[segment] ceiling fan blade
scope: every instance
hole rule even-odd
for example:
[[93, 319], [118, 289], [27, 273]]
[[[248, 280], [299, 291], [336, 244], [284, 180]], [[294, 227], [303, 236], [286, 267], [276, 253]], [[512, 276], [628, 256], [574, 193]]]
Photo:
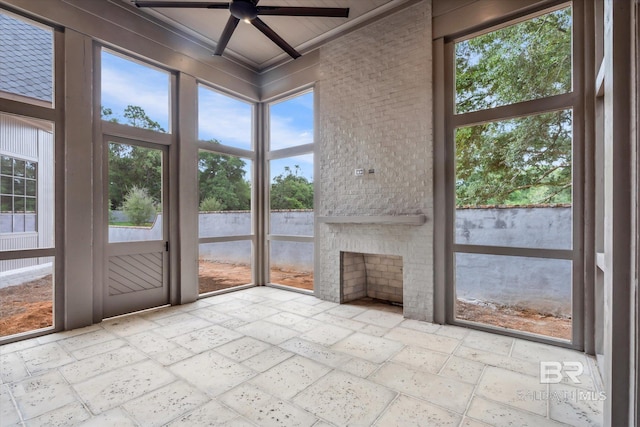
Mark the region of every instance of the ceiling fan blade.
[[349, 14], [349, 8], [333, 8], [311, 7], [296, 7], [274, 6], [257, 6], [258, 14], [261, 15], [284, 16], [297, 16], [320, 17], [337, 17], [348, 18]]
[[215, 56], [221, 56], [227, 45], [229, 41], [239, 22], [239, 19], [233, 16], [230, 16], [225, 27], [217, 44], [216, 49], [214, 53]]
[[269, 27], [268, 25], [258, 18], [254, 18], [251, 22], [254, 26], [294, 59], [295, 59], [301, 56], [297, 51]]
[[143, 7], [152, 7], [159, 8], [163, 7], [168, 8], [196, 8], [219, 9], [228, 9], [230, 4], [229, 2], [211, 2], [189, 1], [185, 2], [175, 1], [148, 1], [133, 1], [134, 5], [140, 8]]

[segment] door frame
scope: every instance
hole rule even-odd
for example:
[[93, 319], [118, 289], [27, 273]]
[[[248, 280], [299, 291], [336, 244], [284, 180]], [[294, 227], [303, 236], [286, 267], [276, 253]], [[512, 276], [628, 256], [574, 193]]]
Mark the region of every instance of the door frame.
[[[103, 124], [102, 145], [103, 181], [103, 210], [104, 220], [102, 229], [104, 245], [104, 250], [102, 258], [102, 271], [103, 275], [101, 296], [102, 300], [102, 318], [111, 317], [107, 309], [109, 297], [108, 293], [109, 281], [109, 256], [131, 252], [125, 248], [131, 245], [137, 247], [150, 249], [157, 245], [160, 249], [164, 245], [165, 249], [163, 253], [163, 286], [160, 291], [150, 290], [154, 298], [163, 299], [162, 303], [140, 308], [138, 304], [124, 299], [123, 303], [128, 307], [123, 314], [170, 304], [174, 295], [172, 275], [173, 258], [171, 250], [172, 233], [171, 220], [172, 216], [171, 189], [173, 179], [171, 169], [171, 135], [160, 134], [143, 129], [139, 129], [121, 125], [111, 126]], [[109, 202], [109, 162], [108, 147], [111, 142], [152, 149], [161, 150], [162, 156], [162, 239], [150, 241], [122, 242], [109, 243], [109, 220], [108, 216]], [[127, 135], [123, 137], [123, 131], [126, 131]], [[151, 252], [147, 249], [144, 253]]]

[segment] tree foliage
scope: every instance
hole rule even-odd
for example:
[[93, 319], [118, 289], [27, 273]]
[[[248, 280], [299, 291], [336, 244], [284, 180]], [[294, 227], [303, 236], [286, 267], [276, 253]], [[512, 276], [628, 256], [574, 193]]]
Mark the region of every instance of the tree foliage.
[[[110, 209], [122, 209], [127, 195], [135, 186], [144, 189], [154, 204], [160, 205], [162, 200], [162, 152], [158, 150], [118, 143], [109, 143], [108, 151], [109, 161], [109, 197]], [[202, 151], [198, 165], [200, 189], [199, 204], [207, 210], [250, 210], [251, 190], [250, 183], [244, 179], [246, 162], [240, 158]], [[126, 124], [165, 133], [159, 123], [150, 118], [142, 107], [130, 105], [123, 111]], [[101, 107], [102, 120], [119, 123], [120, 119], [114, 115], [112, 109]], [[217, 145], [219, 141], [209, 141]]]
[[135, 186], [145, 189], [147, 193], [156, 204], [161, 204], [162, 200], [162, 152], [159, 150], [111, 142], [108, 149], [109, 163], [109, 197], [113, 209], [122, 208], [127, 193]]
[[270, 193], [271, 209], [313, 209], [313, 203], [314, 193], [313, 182], [309, 182], [307, 178], [301, 175], [301, 170], [299, 166], [295, 164], [293, 172], [289, 166], [284, 167], [284, 172], [274, 178], [271, 187]]
[[[160, 206], [162, 201], [162, 152], [158, 150], [111, 142], [108, 147], [109, 165], [109, 209], [123, 209], [129, 195], [144, 192], [153, 205]], [[246, 177], [246, 162], [241, 158], [202, 150], [199, 154], [198, 167], [199, 191], [199, 210], [204, 211], [251, 210], [251, 188], [250, 177]], [[300, 167], [296, 165], [293, 170], [286, 166], [283, 173], [275, 177], [271, 186], [271, 209], [313, 209], [313, 182], [302, 176]], [[129, 125], [164, 132], [161, 126], [149, 117], [141, 107], [128, 105], [123, 114]], [[102, 120], [120, 122], [111, 109], [102, 107]], [[213, 145], [220, 144], [218, 140], [210, 140]]]
[[[198, 166], [200, 195], [199, 202], [201, 205], [206, 199], [214, 198], [220, 205], [220, 210], [249, 210], [251, 206], [251, 190], [250, 183], [245, 180], [245, 161], [237, 157], [224, 155], [206, 151], [200, 151]], [[210, 141], [214, 144], [218, 144], [218, 141]]]
[[[572, 111], [564, 110], [456, 129], [456, 205], [563, 203], [571, 201]], [[456, 113], [464, 113], [571, 92], [571, 8], [566, 8], [456, 44]]]
[[199, 212], [209, 212], [222, 211], [224, 207], [222, 203], [215, 198], [214, 196], [210, 196], [201, 201], [199, 205]]
[[133, 186], [127, 194], [123, 203], [123, 210], [132, 224], [137, 226], [147, 224], [156, 213], [154, 202], [147, 192], [146, 189], [135, 186]]

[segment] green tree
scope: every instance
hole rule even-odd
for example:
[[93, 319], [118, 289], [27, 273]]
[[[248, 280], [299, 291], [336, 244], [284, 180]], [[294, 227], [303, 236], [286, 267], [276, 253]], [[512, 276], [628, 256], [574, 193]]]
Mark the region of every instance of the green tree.
[[224, 208], [223, 204], [219, 201], [213, 196], [210, 196], [201, 201], [199, 207], [199, 212], [207, 212], [222, 211]]
[[138, 226], [148, 224], [150, 220], [156, 213], [153, 200], [144, 188], [133, 186], [127, 194], [123, 203], [123, 210], [132, 224]]
[[[155, 203], [160, 204], [162, 200], [162, 151], [137, 146], [115, 143], [109, 143], [108, 151], [109, 171], [109, 190], [110, 208], [115, 209], [122, 208], [127, 194], [134, 186], [144, 188]], [[151, 119], [146, 113], [143, 108], [138, 106], [128, 105], [124, 111], [125, 124], [161, 132], [165, 132], [158, 122]], [[119, 120], [114, 114], [112, 108], [101, 106], [101, 119], [119, 124]]]
[[162, 154], [160, 150], [111, 142], [108, 147], [109, 165], [109, 198], [112, 204], [112, 208], [117, 209], [121, 208], [127, 193], [135, 186], [146, 189], [149, 195], [156, 204], [161, 204], [162, 200]]
[[[251, 207], [251, 190], [250, 183], [245, 180], [245, 161], [237, 157], [224, 155], [206, 151], [201, 151], [199, 155], [198, 169], [200, 194], [199, 201], [201, 205], [205, 200], [213, 198], [218, 202], [220, 208], [215, 210], [249, 210]], [[215, 144], [219, 144], [219, 141], [209, 141]]]
[[[564, 203], [571, 201], [571, 171], [572, 119], [570, 110], [535, 115], [456, 129], [456, 205]], [[571, 8], [566, 8], [456, 44], [456, 113], [464, 113], [571, 92]]]
[[150, 119], [142, 107], [129, 105], [124, 109], [124, 117], [128, 120], [128, 124], [132, 126], [156, 131], [166, 133], [166, 130], [162, 128], [158, 122]]
[[314, 194], [313, 183], [300, 174], [301, 170], [299, 166], [295, 165], [293, 172], [287, 165], [284, 169], [284, 172], [273, 179], [270, 192], [271, 209], [313, 209], [313, 202]]

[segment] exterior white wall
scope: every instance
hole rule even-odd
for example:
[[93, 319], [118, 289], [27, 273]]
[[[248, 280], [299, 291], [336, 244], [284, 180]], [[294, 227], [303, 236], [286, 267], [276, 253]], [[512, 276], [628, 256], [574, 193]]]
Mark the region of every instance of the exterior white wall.
[[[54, 196], [53, 183], [54, 163], [53, 159], [54, 153], [53, 134], [32, 124], [28, 120], [0, 113], [0, 154], [26, 160], [38, 162], [37, 179], [37, 231], [22, 233], [0, 233], [0, 251], [43, 248], [53, 247], [54, 229]], [[36, 258], [0, 261], [0, 273], [15, 269], [24, 268], [42, 263]]]
[[[423, 214], [432, 219], [432, 170], [431, 11], [430, 2], [424, 1], [333, 41], [320, 48], [319, 79], [315, 90], [319, 104], [318, 151], [319, 175], [315, 185], [319, 194], [318, 216]], [[340, 302], [340, 251], [402, 256], [404, 263], [404, 313], [406, 317], [425, 320], [433, 319], [432, 222], [421, 226], [320, 224], [316, 236], [317, 268], [314, 288], [316, 296], [331, 301]], [[374, 169], [375, 173], [356, 178], [353, 173], [355, 168]]]

